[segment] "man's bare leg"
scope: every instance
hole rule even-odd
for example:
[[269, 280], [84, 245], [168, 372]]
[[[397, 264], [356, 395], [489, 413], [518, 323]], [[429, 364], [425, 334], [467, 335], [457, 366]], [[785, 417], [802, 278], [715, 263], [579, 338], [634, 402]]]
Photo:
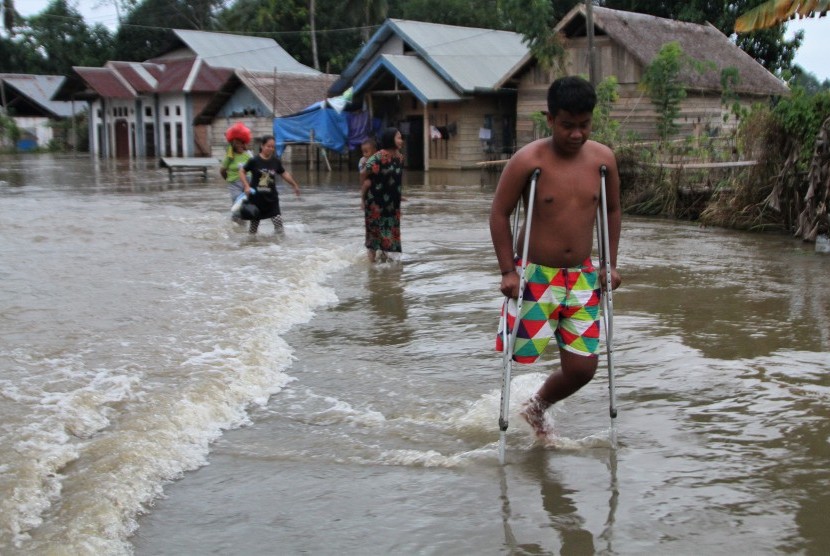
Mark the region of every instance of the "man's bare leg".
[[597, 357], [579, 355], [560, 349], [561, 368], [552, 372], [539, 389], [524, 405], [520, 414], [534, 430], [538, 439], [545, 439], [549, 433], [545, 426], [544, 414], [549, 407], [559, 401], [568, 397], [580, 389], [592, 379], [596, 371], [598, 363]]

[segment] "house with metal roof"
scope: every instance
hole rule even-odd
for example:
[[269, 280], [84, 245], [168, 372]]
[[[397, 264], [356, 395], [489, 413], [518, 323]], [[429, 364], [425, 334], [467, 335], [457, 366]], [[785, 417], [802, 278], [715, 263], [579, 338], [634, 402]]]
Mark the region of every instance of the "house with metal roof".
[[[218, 114], [222, 109], [217, 100], [230, 100], [229, 84], [235, 84], [234, 93], [243, 80], [238, 76], [267, 73], [272, 76], [300, 76], [313, 79], [323, 75], [318, 71], [299, 63], [272, 39], [190, 30], [173, 30], [176, 40], [175, 45], [165, 53], [144, 62], [109, 61], [101, 68], [73, 67], [74, 74], [53, 98], [64, 100], [85, 100], [90, 106], [90, 148], [94, 155], [101, 157], [213, 157], [216, 153], [216, 141], [224, 144], [223, 133], [227, 126], [215, 124], [206, 114]], [[261, 99], [249, 90], [249, 110], [243, 115], [273, 123], [272, 102]], [[324, 95], [329, 82], [320, 85], [320, 95]], [[271, 130], [270, 124], [257, 126]]]
[[487, 156], [498, 156], [502, 153], [512, 153], [515, 147], [516, 89], [512, 77], [529, 52], [519, 33], [395, 19], [388, 19], [374, 34], [349, 65], [329, 91], [329, 97], [337, 96], [352, 86], [355, 96], [363, 98], [374, 118], [380, 120], [384, 126], [397, 126], [406, 140], [407, 167], [419, 169], [444, 168], [451, 169], [470, 168]]
[[47, 147], [54, 137], [53, 122], [68, 118], [73, 115], [73, 107], [71, 102], [52, 100], [52, 96], [64, 80], [64, 76], [17, 74], [0, 74], [0, 109], [14, 120], [23, 135], [18, 143], [17, 147], [26, 150]]
[[[670, 42], [677, 42], [686, 56], [699, 63], [698, 68], [685, 66], [678, 77], [688, 94], [682, 102], [678, 120], [679, 138], [703, 133], [714, 135], [734, 129], [738, 122], [730, 106], [736, 101], [747, 109], [753, 104], [789, 94], [789, 88], [711, 24], [703, 25], [594, 6], [592, 10], [594, 72], [597, 83], [610, 76], [617, 78], [619, 98], [613, 106], [611, 117], [620, 122], [622, 133], [632, 133], [645, 140], [656, 139], [657, 112], [649, 97], [640, 86], [645, 69], [657, 56], [663, 46]], [[536, 138], [532, 115], [546, 110], [546, 95], [549, 84], [558, 75], [555, 71], [542, 69], [529, 54], [515, 76], [518, 81], [517, 116], [517, 134], [520, 145]], [[554, 28], [565, 49], [565, 73], [590, 75], [587, 17], [585, 5], [579, 3]], [[724, 70], [731, 70], [738, 77], [731, 87], [734, 97], [726, 103], [721, 77]]]
[[[350, 86], [365, 99], [373, 116], [404, 131], [409, 168], [469, 168], [482, 160], [505, 157], [540, 135], [533, 117], [546, 110], [547, 89], [554, 78], [566, 74], [590, 75], [586, 7], [579, 3], [554, 28], [565, 50], [563, 67], [551, 69], [541, 68], [518, 33], [391, 19], [385, 22], [348, 66], [328, 94], [334, 97]], [[686, 57], [704, 64], [684, 68], [679, 78], [687, 92], [678, 120], [680, 137], [706, 133], [713, 135], [731, 130], [738, 124], [731, 105], [737, 101], [743, 108], [789, 93], [788, 87], [713, 26], [702, 25], [594, 6], [592, 10], [594, 66], [597, 83], [609, 76], [617, 77], [619, 100], [613, 105], [611, 117], [620, 122], [622, 132], [646, 139], [656, 138], [658, 114], [648, 95], [639, 87], [645, 70], [667, 42], [678, 41]], [[736, 75], [727, 104], [721, 78], [726, 69]]]

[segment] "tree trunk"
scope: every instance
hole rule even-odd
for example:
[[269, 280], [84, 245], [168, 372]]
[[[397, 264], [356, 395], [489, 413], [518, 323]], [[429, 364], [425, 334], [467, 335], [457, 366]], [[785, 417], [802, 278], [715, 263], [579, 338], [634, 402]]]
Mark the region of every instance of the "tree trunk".
[[309, 2], [310, 10], [309, 8], [310, 15], [311, 41], [313, 61], [314, 68], [319, 71], [320, 67], [319, 63], [318, 54], [316, 35], [315, 12], [315, 0], [310, 0]]

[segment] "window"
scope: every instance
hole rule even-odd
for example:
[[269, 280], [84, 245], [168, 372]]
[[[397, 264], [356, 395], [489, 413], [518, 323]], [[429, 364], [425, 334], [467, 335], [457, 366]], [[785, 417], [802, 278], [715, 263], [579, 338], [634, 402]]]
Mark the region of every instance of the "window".
[[175, 131], [176, 133], [176, 154], [179, 158], [184, 156], [183, 151], [183, 128], [182, 124], [177, 122]]
[[171, 142], [172, 138], [171, 131], [171, 127], [169, 123], [164, 123], [163, 130], [163, 134], [164, 148], [165, 156], [170, 157], [172, 156], [172, 147]]

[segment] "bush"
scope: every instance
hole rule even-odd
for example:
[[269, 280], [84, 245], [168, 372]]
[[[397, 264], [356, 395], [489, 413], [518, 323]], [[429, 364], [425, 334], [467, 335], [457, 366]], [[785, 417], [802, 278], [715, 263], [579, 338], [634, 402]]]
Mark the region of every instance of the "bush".
[[17, 143], [21, 136], [21, 132], [13, 118], [4, 113], [0, 113], [0, 148], [15, 151]]

